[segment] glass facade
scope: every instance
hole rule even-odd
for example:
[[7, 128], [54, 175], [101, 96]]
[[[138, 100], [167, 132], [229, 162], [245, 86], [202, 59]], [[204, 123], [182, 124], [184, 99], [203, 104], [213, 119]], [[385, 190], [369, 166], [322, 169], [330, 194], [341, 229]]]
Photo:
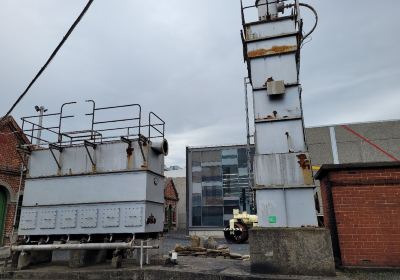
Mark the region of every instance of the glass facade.
[[[224, 227], [233, 216], [233, 209], [237, 209], [250, 212], [251, 204], [251, 192], [248, 186], [248, 182], [249, 178], [247, 162], [247, 151], [246, 146], [231, 146], [229, 147], [191, 148], [188, 151], [188, 171], [191, 175], [188, 179], [190, 222], [190, 227]], [[254, 155], [254, 149], [252, 146], [250, 154], [252, 163], [252, 155]], [[250, 178], [253, 178], [251, 170]]]

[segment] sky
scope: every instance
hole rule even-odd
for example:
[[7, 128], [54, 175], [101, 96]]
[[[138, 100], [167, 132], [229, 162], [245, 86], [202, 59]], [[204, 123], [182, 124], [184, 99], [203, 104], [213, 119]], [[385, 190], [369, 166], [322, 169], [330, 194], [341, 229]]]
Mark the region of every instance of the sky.
[[[98, 107], [136, 103], [141, 103], [144, 117], [150, 110], [155, 112], [166, 121], [166, 136], [170, 145], [170, 153], [166, 160], [167, 165], [185, 165], [185, 146], [224, 145], [246, 143], [246, 132], [243, 79], [248, 74], [242, 56], [240, 0], [170, 0], [166, 1], [122, 0], [95, 0], [90, 9], [52, 63], [12, 114], [18, 120], [23, 116], [35, 114], [34, 105], [42, 105], [49, 109], [48, 113], [58, 112], [62, 103], [72, 101], [80, 103], [67, 109], [78, 116], [69, 125], [75, 129], [85, 129], [88, 123], [82, 115], [91, 109], [85, 99], [95, 99]], [[319, 16], [319, 24], [310, 41], [302, 48], [301, 63], [301, 81], [303, 89], [303, 107], [306, 126], [394, 119], [400, 118], [400, 56], [398, 52], [400, 37], [397, 13], [400, 9], [400, 1], [388, 0], [380, 2], [369, 0], [303, 0], [317, 9]], [[4, 114], [44, 63], [87, 2], [80, 0], [0, 0], [0, 114]], [[304, 9], [305, 30], [313, 25], [314, 16]]]

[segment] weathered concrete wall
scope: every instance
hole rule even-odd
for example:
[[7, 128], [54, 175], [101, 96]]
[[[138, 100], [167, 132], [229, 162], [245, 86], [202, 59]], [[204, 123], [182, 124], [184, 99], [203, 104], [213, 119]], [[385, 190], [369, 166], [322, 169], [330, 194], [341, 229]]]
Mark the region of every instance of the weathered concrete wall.
[[251, 263], [251, 271], [255, 273], [281, 274], [286, 275], [292, 274], [299, 275], [322, 275], [331, 276], [335, 275], [335, 268], [329, 231], [325, 229], [317, 228], [254, 228], [250, 230], [249, 236]]
[[177, 215], [178, 227], [177, 225], [178, 230], [186, 230], [186, 218], [187, 214], [186, 207], [186, 178], [184, 177], [181, 177], [177, 178], [173, 178], [174, 183], [179, 196], [179, 200], [177, 204]]

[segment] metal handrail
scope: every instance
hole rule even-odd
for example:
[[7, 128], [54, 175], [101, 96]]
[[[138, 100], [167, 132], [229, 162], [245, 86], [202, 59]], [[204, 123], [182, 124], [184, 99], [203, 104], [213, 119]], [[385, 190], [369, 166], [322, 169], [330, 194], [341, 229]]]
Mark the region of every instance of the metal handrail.
[[[163, 138], [163, 141], [165, 138], [165, 121], [162, 120], [158, 115], [153, 112], [150, 112], [148, 118], [148, 137], [149, 139], [156, 138]], [[151, 119], [152, 121], [152, 116], [156, 117], [161, 123], [152, 124]], [[159, 134], [160, 135], [152, 136], [151, 137], [151, 133], [152, 129], [158, 132]], [[159, 127], [162, 126], [162, 131], [161, 131], [157, 128]]]
[[[91, 113], [86, 113], [85, 116], [92, 116], [91, 120], [90, 129], [77, 131], [63, 131], [63, 120], [69, 118], [74, 118], [74, 115], [64, 115], [64, 108], [68, 105], [76, 104], [76, 102], [69, 102], [62, 104], [59, 113], [52, 113], [34, 116], [29, 116], [21, 118], [22, 122], [22, 129], [24, 134], [30, 138], [32, 143], [33, 139], [38, 140], [45, 145], [55, 144], [61, 147], [76, 145], [82, 145], [85, 140], [90, 140], [93, 144], [100, 143], [107, 141], [119, 140], [121, 136], [132, 139], [133, 138], [147, 137], [141, 133], [143, 128], [148, 128], [148, 132], [147, 139], [158, 138], [165, 138], [165, 121], [161, 119], [158, 115], [153, 112], [149, 113], [148, 118], [149, 124], [142, 125], [142, 107], [138, 104], [130, 104], [114, 106], [100, 107], [97, 108], [94, 100], [85, 100], [93, 104]], [[98, 120], [98, 111], [126, 108], [133, 107], [138, 108], [133, 116], [125, 118], [119, 118], [108, 120]], [[46, 127], [35, 122], [40, 117], [45, 118], [58, 117], [58, 125], [55, 125]], [[57, 141], [53, 142], [43, 137], [39, 138], [34, 135], [36, 131], [47, 131], [57, 136]], [[114, 131], [116, 135], [107, 135], [106, 132], [111, 132]], [[129, 121], [128, 125], [116, 125], [114, 124], [125, 123]], [[26, 146], [38, 147], [38, 145], [28, 144]], [[25, 128], [28, 124], [32, 127]], [[120, 133], [117, 131], [125, 131]]]
[[285, 7], [293, 7], [294, 9], [294, 13], [291, 15], [294, 16], [298, 14], [298, 6], [295, 4], [299, 2], [299, 0], [279, 0], [271, 1], [267, 0], [266, 3], [262, 3], [262, 4], [256, 2], [254, 5], [248, 5], [244, 6], [243, 3], [243, 1], [241, 0], [240, 2], [241, 6], [242, 26], [244, 26], [247, 24], [244, 12], [249, 9], [256, 8], [263, 6], [266, 6], [267, 10], [267, 14], [269, 14], [269, 5], [271, 4], [282, 3], [286, 4]]

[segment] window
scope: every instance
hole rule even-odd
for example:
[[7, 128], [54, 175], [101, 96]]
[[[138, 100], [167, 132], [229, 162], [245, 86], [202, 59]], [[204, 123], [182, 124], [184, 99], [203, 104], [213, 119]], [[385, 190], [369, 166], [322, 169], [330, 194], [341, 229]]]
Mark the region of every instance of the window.
[[192, 208], [192, 225], [195, 226], [201, 226], [201, 217], [202, 213], [201, 206], [197, 206]]
[[224, 214], [227, 215], [232, 215], [233, 217], [233, 210], [236, 209], [240, 209], [239, 200], [237, 199], [233, 199], [235, 200], [224, 200]]
[[192, 182], [195, 183], [201, 183], [202, 179], [202, 172], [195, 171], [193, 172], [192, 173]]
[[203, 190], [202, 194], [203, 198], [203, 205], [215, 205], [222, 206], [223, 202], [222, 190], [222, 186], [203, 186]]
[[192, 206], [201, 206], [201, 202], [202, 198], [201, 199], [201, 194], [193, 194], [192, 197]]
[[211, 162], [220, 162], [221, 160], [221, 151], [217, 150], [213, 151], [205, 151], [201, 152], [201, 159], [202, 163]]
[[209, 166], [207, 167], [202, 167], [202, 181], [204, 182], [221, 181], [221, 167], [219, 166]]
[[223, 207], [210, 206], [208, 207], [202, 207], [202, 215], [203, 219], [202, 222], [203, 226], [218, 226], [222, 227], [223, 225]]
[[192, 152], [192, 167], [194, 167], [201, 166], [201, 152]]
[[239, 148], [241, 149], [238, 149], [238, 166], [241, 168], [246, 168], [247, 170], [247, 149], [243, 148]]

